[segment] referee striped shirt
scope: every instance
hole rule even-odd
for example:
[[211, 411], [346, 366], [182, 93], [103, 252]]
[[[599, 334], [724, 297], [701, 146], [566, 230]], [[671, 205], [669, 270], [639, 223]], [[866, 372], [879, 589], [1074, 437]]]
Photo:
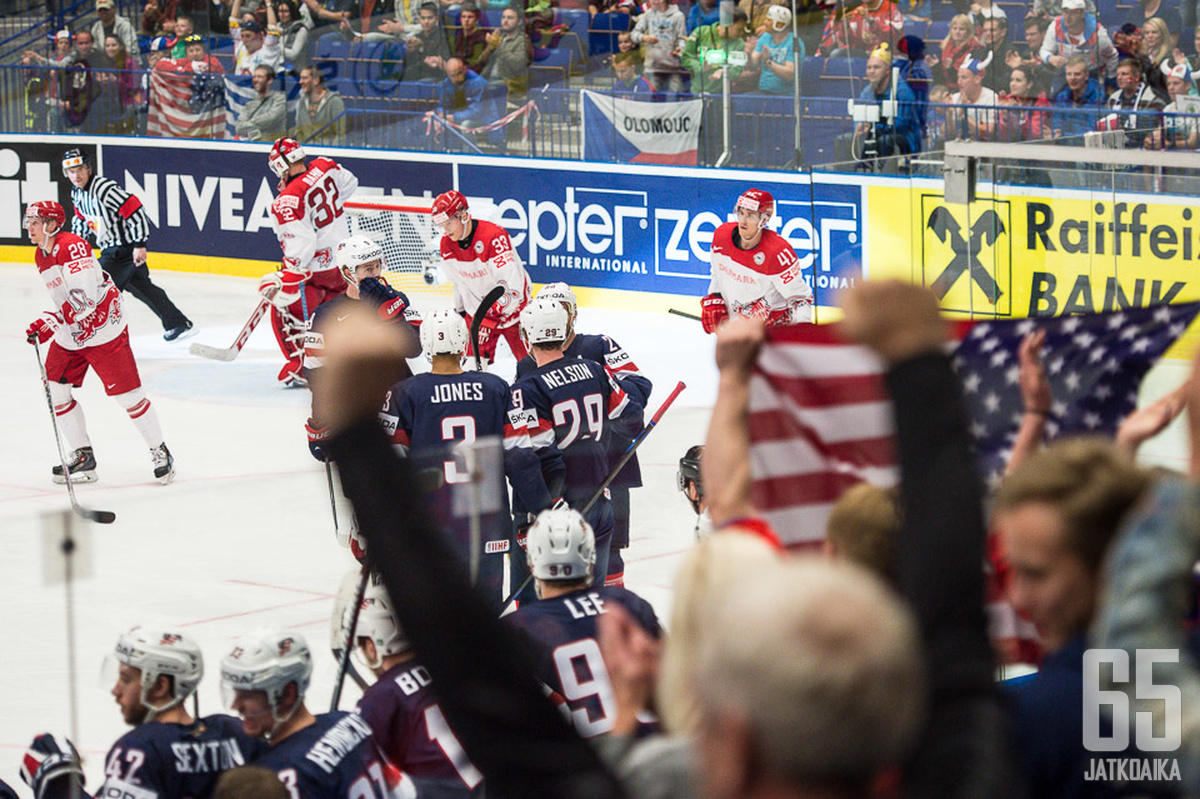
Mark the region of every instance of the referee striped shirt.
[[71, 231], [85, 239], [93, 238], [98, 249], [121, 245], [146, 246], [150, 231], [149, 220], [140, 200], [110, 179], [94, 174], [84, 188], [72, 187], [71, 193], [74, 212]]

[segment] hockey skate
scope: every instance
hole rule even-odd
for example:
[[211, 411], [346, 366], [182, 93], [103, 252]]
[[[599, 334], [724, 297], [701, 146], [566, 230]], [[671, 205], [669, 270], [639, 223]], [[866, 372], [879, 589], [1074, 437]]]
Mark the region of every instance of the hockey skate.
[[194, 325], [190, 320], [186, 320], [181, 324], [168, 330], [163, 333], [163, 339], [169, 342], [188, 337], [195, 334], [193, 332]]
[[157, 447], [150, 450], [154, 465], [154, 476], [160, 483], [165, 485], [171, 482], [175, 475], [173, 465], [174, 459], [164, 442]]
[[[96, 481], [96, 462], [92, 447], [84, 447], [74, 451], [68, 459], [67, 466], [72, 483], [92, 482]], [[52, 479], [55, 484], [66, 484], [66, 479], [63, 474], [63, 469], [61, 464], [52, 467]]]

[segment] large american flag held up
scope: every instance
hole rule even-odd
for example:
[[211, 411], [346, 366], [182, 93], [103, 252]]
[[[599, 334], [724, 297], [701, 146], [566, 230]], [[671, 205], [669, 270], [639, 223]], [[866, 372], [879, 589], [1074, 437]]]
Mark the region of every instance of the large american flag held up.
[[[821, 543], [831, 507], [846, 488], [860, 481], [891, 486], [898, 478], [892, 441], [893, 419], [882, 377], [882, 363], [864, 348], [839, 340], [837, 326], [800, 325], [770, 331], [751, 383], [749, 418], [754, 502], [787, 546], [794, 548]], [[966, 333], [955, 353], [983, 477], [994, 483], [1004, 471], [1023, 409], [1018, 382], [1017, 350], [1023, 337], [1039, 328], [1047, 331], [1042, 358], [1054, 397], [1047, 425], [1047, 440], [1075, 433], [1113, 434], [1122, 418], [1136, 407], [1138, 386], [1150, 367], [1184, 331], [1200, 310], [1200, 302], [1081, 316], [979, 322], [958, 328]]]
[[225, 75], [185, 73], [151, 70], [149, 74], [149, 98], [147, 124], [147, 134], [151, 136], [201, 138], [224, 138], [226, 124]]

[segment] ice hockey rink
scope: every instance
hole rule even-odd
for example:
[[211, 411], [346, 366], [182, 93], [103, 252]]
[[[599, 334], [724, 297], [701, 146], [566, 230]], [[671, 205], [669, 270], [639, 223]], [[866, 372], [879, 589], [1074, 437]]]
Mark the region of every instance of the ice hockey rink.
[[[143, 380], [176, 460], [177, 478], [169, 487], [155, 484], [148, 452], [125, 414], [91, 376], [79, 393], [97, 455], [99, 482], [77, 488], [82, 505], [117, 513], [113, 526], [75, 525], [82, 538], [80, 565], [91, 573], [74, 583], [76, 733], [91, 788], [103, 781], [103, 753], [126, 728], [98, 672], [120, 631], [136, 623], [180, 628], [198, 640], [209, 664], [199, 692], [202, 714], [221, 710], [217, 662], [233, 637], [262, 626], [279, 625], [303, 632], [314, 650], [316, 665], [309, 700], [312, 710], [327, 711], [336, 669], [329, 647], [329, 617], [338, 583], [357, 564], [335, 541], [324, 469], [309, 455], [303, 429], [309, 406], [308, 391], [282, 389], [274, 380], [282, 360], [267, 324], [259, 327], [238, 359], [227, 364], [189, 355], [191, 341], [228, 347], [254, 306], [256, 280], [159, 271], [153, 277], [197, 324], [197, 336], [167, 345], [156, 320], [144, 305], [126, 296], [131, 333]], [[18, 777], [19, 757], [34, 734], [46, 731], [72, 733], [64, 585], [46, 582], [44, 542], [43, 515], [69, 508], [64, 488], [49, 481], [57, 455], [33, 349], [24, 342], [23, 330], [45, 306], [45, 290], [31, 264], [0, 265], [0, 357], [5, 383], [0, 405], [0, 535], [0, 608], [4, 645], [0, 647], [0, 777], [28, 796]], [[693, 513], [674, 485], [678, 458], [688, 446], [703, 440], [716, 385], [712, 338], [701, 334], [699, 324], [676, 316], [584, 308], [580, 312], [579, 330], [612, 334], [656, 384], [650, 408], [656, 408], [679, 379], [689, 386], [640, 451], [645, 487], [633, 492], [633, 527], [625, 577], [628, 586], [651, 601], [664, 619], [669, 611], [674, 570], [692, 542]], [[1179, 422], [1142, 450], [1146, 459], [1175, 469], [1184, 467], [1183, 430]], [[1141, 392], [1146, 403], [1183, 380], [1187, 363], [1169, 360], [1152, 371]], [[502, 344], [496, 372], [511, 379], [514, 363]], [[359, 693], [348, 679], [341, 707], [352, 707]]]
[[[308, 700], [313, 711], [327, 711], [337, 667], [329, 650], [332, 599], [343, 576], [357, 564], [335, 541], [325, 470], [308, 453], [303, 425], [309, 411], [309, 391], [282, 389], [274, 378], [283, 361], [267, 324], [261, 324], [235, 362], [208, 361], [188, 354], [191, 341], [229, 347], [257, 301], [255, 279], [155, 271], [153, 277], [197, 325], [196, 337], [168, 345], [152, 312], [127, 294], [125, 299], [133, 345], [144, 382], [176, 462], [177, 477], [169, 487], [154, 483], [149, 455], [131, 422], [91, 375], [79, 393], [98, 460], [98, 482], [77, 487], [80, 504], [117, 513], [112, 526], [77, 524], [87, 576], [74, 582], [77, 742], [92, 789], [102, 782], [104, 753], [126, 727], [98, 672], [120, 631], [136, 623], [171, 626], [194, 636], [205, 653], [207, 674], [199, 690], [201, 713], [220, 711], [218, 660], [233, 637], [265, 625], [281, 625], [306, 635], [317, 662]], [[45, 731], [71, 734], [65, 586], [46, 582], [42, 515], [69, 508], [64, 486], [50, 482], [50, 469], [58, 458], [34, 351], [23, 339], [24, 328], [46, 305], [45, 289], [31, 263], [0, 265], [0, 359], [6, 389], [0, 402], [0, 522], [4, 543], [0, 564], [0, 614], [5, 643], [0, 649], [0, 778], [29, 796], [19, 777], [19, 758], [33, 735]], [[702, 442], [717, 383], [711, 341], [697, 323], [677, 316], [582, 308], [579, 329], [613, 335], [656, 384], [651, 406], [656, 409], [679, 379], [689, 385], [640, 451], [645, 487], [633, 492], [633, 527], [627, 561], [627, 586], [652, 602], [663, 617], [669, 612], [670, 586], [681, 555], [692, 544], [693, 512], [675, 486], [676, 462], [690, 444]], [[495, 371], [511, 380], [514, 364], [503, 343]], [[348, 679], [341, 707], [352, 707], [359, 693]]]

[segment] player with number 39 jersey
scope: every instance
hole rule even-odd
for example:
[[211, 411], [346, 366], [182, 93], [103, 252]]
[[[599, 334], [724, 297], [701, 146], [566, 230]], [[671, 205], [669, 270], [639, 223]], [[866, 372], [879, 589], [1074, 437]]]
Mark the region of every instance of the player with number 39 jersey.
[[710, 250], [711, 276], [709, 294], [701, 300], [702, 320], [706, 332], [712, 333], [720, 323], [730, 316], [762, 319], [770, 326], [812, 322], [813, 294], [794, 250], [785, 238], [766, 228], [774, 211], [774, 198], [765, 191], [750, 188], [739, 197], [735, 207], [737, 221], [722, 224], [714, 233]]

